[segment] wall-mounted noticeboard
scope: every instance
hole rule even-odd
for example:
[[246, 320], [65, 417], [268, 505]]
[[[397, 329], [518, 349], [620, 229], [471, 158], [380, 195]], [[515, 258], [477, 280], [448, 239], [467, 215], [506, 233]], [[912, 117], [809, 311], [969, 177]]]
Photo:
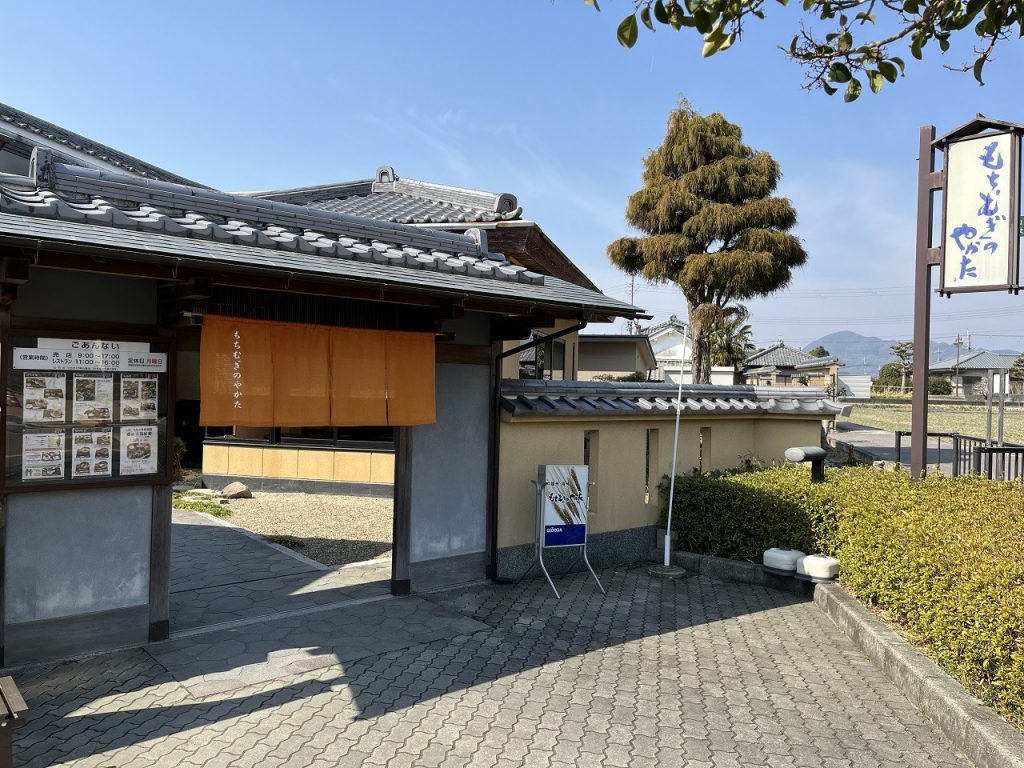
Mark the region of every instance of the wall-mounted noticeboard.
[[168, 409], [168, 344], [162, 340], [150, 340], [32, 335], [11, 332], [7, 352], [5, 423], [6, 427], [4, 487], [8, 490], [101, 484], [157, 482], [168, 476], [167, 435]]

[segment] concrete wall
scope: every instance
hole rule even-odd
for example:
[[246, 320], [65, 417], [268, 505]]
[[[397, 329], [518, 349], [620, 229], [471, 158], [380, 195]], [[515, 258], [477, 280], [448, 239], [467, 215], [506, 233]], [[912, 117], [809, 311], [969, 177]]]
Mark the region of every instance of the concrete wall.
[[364, 452], [269, 446], [255, 446], [206, 444], [203, 450], [203, 475], [285, 478], [356, 483], [373, 483], [392, 484], [394, 477], [394, 454], [390, 452]]
[[8, 624], [44, 620], [145, 605], [149, 598], [149, 567], [152, 490], [148, 487], [127, 487], [10, 495], [7, 502], [7, 544], [4, 579], [6, 619]]
[[490, 375], [488, 366], [446, 364], [437, 366], [437, 424], [411, 427], [411, 563], [483, 552], [486, 546], [486, 514]]
[[638, 371], [646, 374], [648, 369], [636, 345], [617, 342], [600, 342], [588, 341], [579, 346], [578, 380], [584, 381], [593, 380], [595, 376], [604, 375], [618, 376], [631, 374]]
[[[529, 481], [536, 478], [537, 464], [583, 464], [584, 433], [591, 432], [591, 480], [597, 484], [591, 490], [590, 534], [601, 534], [656, 524], [662, 503], [656, 486], [671, 470], [674, 415], [660, 419], [605, 419], [597, 421], [525, 419], [501, 423], [498, 548], [533, 543], [535, 535], [535, 490]], [[786, 448], [801, 445], [819, 445], [821, 424], [819, 419], [770, 418], [731, 418], [697, 419], [692, 417], [681, 420], [677, 470], [685, 473], [701, 465], [704, 471], [728, 469], [743, 465], [746, 459], [779, 464]], [[651, 444], [651, 467], [649, 484], [645, 484], [647, 453], [647, 430], [658, 430]]]

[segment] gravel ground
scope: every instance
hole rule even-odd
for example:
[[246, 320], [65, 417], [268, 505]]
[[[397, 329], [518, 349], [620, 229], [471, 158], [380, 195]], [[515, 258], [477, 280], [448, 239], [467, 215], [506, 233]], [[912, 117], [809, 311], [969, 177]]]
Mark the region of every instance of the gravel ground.
[[254, 493], [252, 499], [232, 499], [227, 506], [231, 513], [226, 519], [233, 524], [265, 536], [286, 536], [297, 541], [281, 541], [307, 557], [327, 565], [339, 565], [390, 556], [392, 537], [392, 500], [327, 494], [285, 493]]

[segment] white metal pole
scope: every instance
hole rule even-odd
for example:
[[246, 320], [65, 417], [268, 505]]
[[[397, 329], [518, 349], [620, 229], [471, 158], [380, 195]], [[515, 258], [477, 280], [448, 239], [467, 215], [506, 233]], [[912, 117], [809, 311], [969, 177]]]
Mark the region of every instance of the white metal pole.
[[[676, 406], [676, 411], [670, 482], [670, 493], [668, 505], [667, 523], [664, 547], [664, 560], [663, 565], [667, 567], [671, 564], [670, 560], [672, 525], [672, 519], [677, 460], [681, 406], [681, 398], [683, 375], [682, 359], [685, 355], [685, 341], [682, 357], [681, 355]], [[691, 352], [691, 373], [692, 369], [692, 350]]]

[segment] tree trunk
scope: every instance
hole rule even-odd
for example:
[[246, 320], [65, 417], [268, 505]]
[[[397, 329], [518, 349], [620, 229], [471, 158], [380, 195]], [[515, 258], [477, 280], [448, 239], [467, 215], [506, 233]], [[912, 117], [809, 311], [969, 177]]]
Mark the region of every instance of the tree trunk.
[[689, 310], [690, 328], [692, 344], [691, 355], [691, 362], [692, 384], [710, 384], [710, 341], [707, 328], [705, 328], [696, 307], [691, 305]]

